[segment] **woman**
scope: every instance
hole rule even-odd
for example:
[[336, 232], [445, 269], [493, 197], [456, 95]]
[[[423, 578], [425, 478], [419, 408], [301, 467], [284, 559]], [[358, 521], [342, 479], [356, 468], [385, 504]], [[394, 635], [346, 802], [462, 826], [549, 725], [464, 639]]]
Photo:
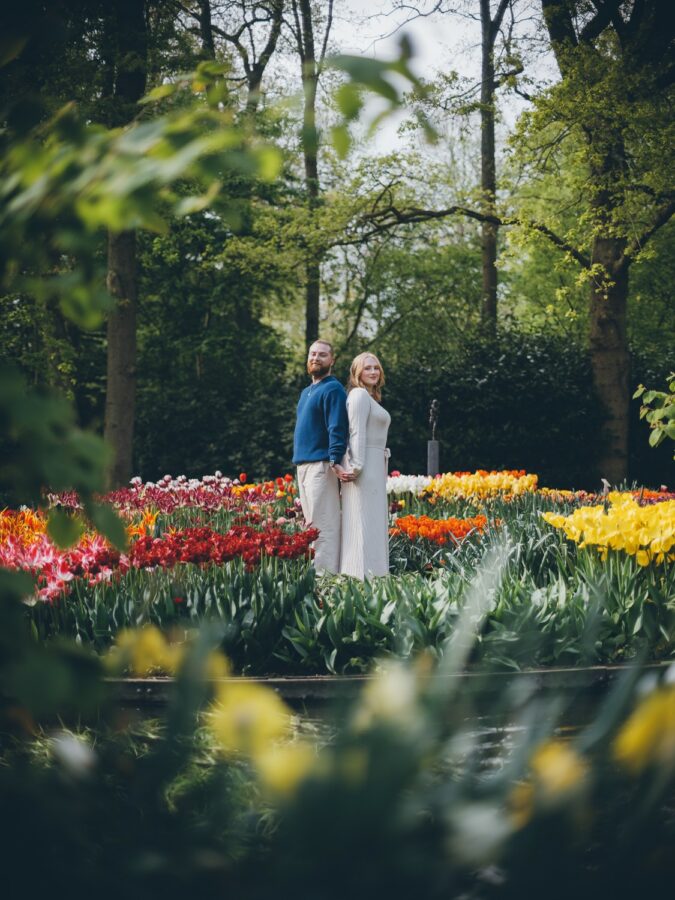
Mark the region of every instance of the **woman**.
[[344, 471], [341, 475], [342, 487], [341, 561], [340, 573], [363, 579], [372, 575], [378, 576], [387, 575], [389, 571], [388, 528], [388, 513], [386, 489], [388, 451], [386, 444], [390, 416], [380, 404], [384, 374], [378, 358], [370, 353], [362, 353], [355, 358], [350, 369], [347, 404], [349, 424], [349, 445], [342, 464]]

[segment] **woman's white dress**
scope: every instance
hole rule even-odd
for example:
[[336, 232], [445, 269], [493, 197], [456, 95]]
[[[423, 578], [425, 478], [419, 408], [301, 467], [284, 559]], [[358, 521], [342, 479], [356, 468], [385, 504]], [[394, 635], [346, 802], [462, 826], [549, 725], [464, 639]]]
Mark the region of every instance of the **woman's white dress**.
[[374, 400], [365, 388], [354, 388], [349, 392], [347, 403], [350, 436], [348, 450], [341, 464], [358, 473], [356, 481], [341, 484], [342, 509], [340, 573], [363, 579], [370, 575], [380, 576], [389, 574], [388, 511], [386, 485], [389, 452], [386, 445], [391, 417], [383, 407]]

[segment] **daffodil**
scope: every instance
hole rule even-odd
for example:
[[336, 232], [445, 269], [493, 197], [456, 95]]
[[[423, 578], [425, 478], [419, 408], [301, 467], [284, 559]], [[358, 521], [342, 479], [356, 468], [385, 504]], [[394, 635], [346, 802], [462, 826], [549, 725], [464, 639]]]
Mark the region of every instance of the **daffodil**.
[[175, 674], [181, 663], [185, 651], [181, 644], [170, 644], [162, 632], [155, 626], [150, 625], [136, 630], [125, 629], [117, 635], [115, 644], [111, 649], [108, 658], [110, 668], [126, 670], [138, 677], [144, 677], [155, 674]]
[[532, 819], [537, 807], [550, 808], [578, 794], [586, 782], [589, 771], [588, 764], [570, 744], [556, 739], [551, 739], [539, 745], [530, 758], [530, 776], [525, 780], [517, 782], [511, 791], [507, 801], [512, 824], [517, 829], [525, 827]]
[[376, 722], [384, 722], [406, 727], [414, 721], [416, 714], [417, 685], [414, 673], [400, 663], [390, 662], [383, 666], [382, 670], [369, 681], [361, 692], [360, 701], [354, 717], [354, 727], [358, 730], [365, 730]]
[[276, 794], [284, 797], [292, 795], [296, 790], [298, 786], [312, 771], [316, 763], [316, 753], [313, 747], [306, 742], [297, 742], [279, 745], [272, 745], [256, 753], [253, 760], [259, 778], [264, 787]]
[[557, 740], [550, 740], [539, 746], [532, 756], [530, 762], [535, 788], [544, 801], [551, 801], [555, 800], [579, 787], [587, 775], [588, 767], [583, 759], [570, 744]]
[[661, 765], [675, 767], [675, 685], [655, 690], [643, 700], [624, 724], [616, 737], [613, 748], [615, 758], [626, 768], [635, 774], [639, 774], [650, 765]]
[[208, 724], [222, 750], [227, 753], [243, 752], [255, 757], [268, 750], [273, 742], [287, 735], [291, 726], [291, 711], [275, 691], [260, 684], [241, 680], [224, 683], [218, 690], [215, 701], [208, 715]]

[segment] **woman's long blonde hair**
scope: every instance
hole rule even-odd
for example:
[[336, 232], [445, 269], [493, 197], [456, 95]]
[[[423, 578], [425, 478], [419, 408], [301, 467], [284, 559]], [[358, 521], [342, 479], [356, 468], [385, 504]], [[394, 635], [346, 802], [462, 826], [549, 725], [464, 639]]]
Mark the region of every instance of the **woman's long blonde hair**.
[[[383, 368], [381, 363], [376, 355], [370, 352], [363, 352], [355, 357], [350, 367], [350, 373], [347, 388], [348, 391], [358, 387], [364, 388], [370, 392], [375, 400], [379, 402], [381, 399], [381, 389], [385, 382], [385, 378]], [[380, 368], [380, 377], [376, 385], [371, 388], [365, 385], [361, 378], [367, 357], [375, 360]]]

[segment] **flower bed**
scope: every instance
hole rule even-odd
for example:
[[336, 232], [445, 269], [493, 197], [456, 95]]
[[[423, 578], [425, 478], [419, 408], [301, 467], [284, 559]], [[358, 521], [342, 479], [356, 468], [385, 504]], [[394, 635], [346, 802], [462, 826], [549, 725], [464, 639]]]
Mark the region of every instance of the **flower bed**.
[[641, 506], [632, 494], [609, 493], [606, 504], [594, 506], [582, 506], [568, 516], [543, 513], [544, 520], [554, 527], [560, 529], [581, 548], [592, 547], [598, 550], [603, 560], [609, 551], [620, 551], [634, 557], [640, 566], [675, 561], [675, 500], [662, 501], [657, 504]]
[[494, 471], [478, 470], [474, 472], [457, 472], [444, 474], [436, 477], [424, 488], [424, 493], [431, 501], [460, 499], [483, 500], [495, 498], [510, 499], [537, 490], [538, 475], [528, 474], [523, 470]]
[[[134, 478], [129, 488], [111, 492], [100, 499], [112, 505], [126, 522], [128, 549], [122, 554], [96, 533], [85, 531], [75, 547], [62, 551], [47, 536], [47, 515], [27, 509], [3, 511], [0, 517], [0, 566], [29, 572], [36, 577], [36, 599], [52, 602], [69, 594], [74, 579], [83, 579], [89, 586], [116, 579], [131, 569], [170, 568], [179, 564], [221, 564], [240, 558], [249, 570], [266, 558], [297, 559], [311, 556], [310, 545], [318, 533], [315, 529], [298, 530], [297, 511], [294, 501], [295, 486], [291, 475], [258, 484], [245, 484], [245, 474], [234, 480], [217, 475], [198, 480], [166, 476], [159, 484], [145, 484]], [[70, 510], [74, 519], [83, 530], [87, 524], [79, 520], [81, 505], [75, 493], [48, 495], [50, 506]], [[191, 514], [204, 514], [221, 527], [190, 527]], [[164, 527], [164, 533], [158, 535], [159, 519]]]
[[403, 534], [412, 540], [423, 539], [441, 546], [451, 543], [456, 544], [464, 538], [473, 533], [480, 533], [484, 531], [487, 525], [487, 518], [483, 515], [461, 519], [454, 517], [443, 519], [435, 519], [425, 515], [420, 516], [408, 515], [409, 516], [398, 517], [390, 530], [390, 534], [395, 535]]
[[[226, 650], [238, 672], [363, 672], [381, 654], [406, 657], [425, 650], [441, 657], [484, 566], [499, 567], [482, 620], [483, 635], [474, 652], [477, 658], [510, 667], [620, 661], [645, 651], [653, 658], [671, 658], [675, 641], [675, 568], [669, 565], [663, 528], [648, 547], [642, 540], [633, 555], [607, 544], [613, 558], [595, 552], [569, 541], [563, 527], [590, 495], [534, 489], [535, 476], [515, 471], [499, 473], [450, 473], [428, 483], [410, 476], [393, 475], [390, 551], [392, 577], [365, 583], [342, 577], [315, 579], [309, 545], [317, 533], [305, 530], [291, 476], [254, 484], [217, 475], [201, 479], [167, 478], [152, 486], [135, 481], [128, 489], [107, 495], [125, 521], [129, 544], [122, 554], [93, 532], [84, 532], [75, 547], [59, 549], [48, 538], [46, 514], [29, 510], [5, 511], [0, 518], [0, 565], [30, 572], [35, 578], [35, 595], [26, 598], [34, 630], [43, 639], [66, 633], [103, 650], [121, 629], [147, 622], [169, 631], [216, 618], [222, 625]], [[674, 505], [667, 492], [640, 491], [607, 497], [593, 513], [597, 529], [621, 520], [633, 536], [641, 534], [636, 522], [663, 521]], [[76, 496], [62, 495], [50, 499], [75, 520], [81, 515]], [[432, 482], [442, 490], [428, 493]]]

